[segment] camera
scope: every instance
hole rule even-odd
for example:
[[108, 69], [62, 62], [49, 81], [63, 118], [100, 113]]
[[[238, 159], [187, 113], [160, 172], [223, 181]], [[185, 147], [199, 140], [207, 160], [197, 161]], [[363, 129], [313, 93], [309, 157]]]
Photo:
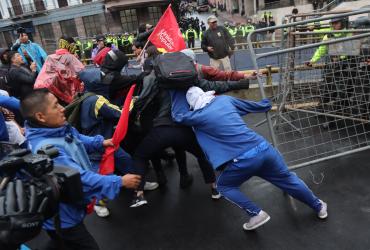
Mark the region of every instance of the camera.
[[84, 203], [82, 185], [79, 170], [69, 167], [54, 165], [53, 159], [59, 154], [58, 149], [51, 145], [44, 146], [33, 155], [29, 149], [23, 149], [8, 143], [0, 143], [0, 231], [0, 244], [15, 245], [23, 243], [33, 238], [40, 232], [41, 228], [42, 222], [52, 217], [58, 213], [60, 202], [71, 204], [75, 206], [86, 207], [86, 203]]

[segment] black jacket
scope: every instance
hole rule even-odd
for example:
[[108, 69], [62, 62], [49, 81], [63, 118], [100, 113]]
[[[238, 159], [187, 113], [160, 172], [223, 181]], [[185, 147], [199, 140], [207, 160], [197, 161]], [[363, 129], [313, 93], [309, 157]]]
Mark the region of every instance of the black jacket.
[[[160, 126], [183, 126], [173, 122], [171, 114], [171, 98], [168, 90], [160, 88], [157, 83], [156, 77], [153, 70], [150, 74], [144, 77], [142, 90], [136, 103], [135, 104], [135, 114], [140, 117], [140, 121], [147, 131], [149, 126], [157, 127]], [[245, 83], [249, 80], [233, 81], [209, 81], [201, 78], [196, 85], [206, 91], [215, 90], [218, 95], [233, 90], [246, 89], [250, 85]], [[150, 112], [146, 111], [150, 110]]]
[[124, 53], [120, 51], [113, 51], [116, 55], [115, 61], [108, 53], [106, 56], [101, 66], [101, 70], [103, 75], [102, 82], [109, 85], [109, 98], [112, 100], [119, 91], [126, 89], [135, 83], [138, 83], [139, 77], [135, 75], [121, 75], [121, 71], [124, 66], [128, 64], [128, 59]]
[[[225, 57], [229, 55], [229, 49], [234, 50], [235, 45], [234, 47], [235, 42], [234, 40], [226, 28], [222, 26], [216, 26], [218, 27], [214, 30], [208, 29], [204, 34], [201, 43], [201, 47], [203, 51], [207, 52], [210, 57], [214, 59], [220, 59]], [[214, 52], [209, 52], [207, 48], [208, 47], [212, 47], [214, 48]]]
[[8, 84], [10, 88], [9, 92], [10, 95], [15, 97], [18, 98], [22, 98], [33, 90], [33, 87], [38, 73], [30, 71], [27, 67], [23, 66], [17, 67], [19, 66], [12, 65], [10, 68], [8, 78]]

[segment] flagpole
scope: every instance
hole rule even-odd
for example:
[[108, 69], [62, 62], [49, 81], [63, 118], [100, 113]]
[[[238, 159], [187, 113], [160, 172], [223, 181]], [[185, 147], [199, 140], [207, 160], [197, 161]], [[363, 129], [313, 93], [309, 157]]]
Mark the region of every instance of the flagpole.
[[[150, 40], [149, 41], [149, 37], [141, 52], [139, 55], [137, 60], [141, 59], [141, 57], [144, 52], [144, 51], [146, 48]], [[165, 12], [170, 8], [171, 8], [171, 3], [170, 3]]]
[[137, 59], [138, 60], [140, 60], [142, 55], [144, 52], [144, 51], [146, 48], [149, 42], [149, 39], [148, 39], [142, 50], [139, 55]]

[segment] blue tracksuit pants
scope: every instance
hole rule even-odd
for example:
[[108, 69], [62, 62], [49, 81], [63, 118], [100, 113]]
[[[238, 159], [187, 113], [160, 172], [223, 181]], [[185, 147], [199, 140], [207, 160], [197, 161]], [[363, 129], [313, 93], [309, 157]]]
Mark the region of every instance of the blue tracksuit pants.
[[244, 210], [251, 216], [257, 215], [262, 210], [244, 195], [239, 188], [242, 184], [253, 176], [257, 176], [270, 182], [295, 198], [306, 204], [317, 212], [319, 212], [321, 208], [321, 204], [319, 200], [301, 179], [294, 173], [289, 171], [282, 157], [279, 152], [266, 142], [263, 142], [256, 147], [241, 155], [228, 164], [219, 177], [217, 181], [217, 189], [225, 198], [237, 205]]

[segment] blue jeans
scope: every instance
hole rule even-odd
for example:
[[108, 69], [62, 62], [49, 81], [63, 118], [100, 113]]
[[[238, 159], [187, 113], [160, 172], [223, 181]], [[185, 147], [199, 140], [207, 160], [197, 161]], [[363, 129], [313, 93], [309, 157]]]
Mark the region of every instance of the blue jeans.
[[266, 142], [263, 143], [243, 154], [229, 163], [220, 175], [217, 181], [217, 189], [224, 197], [244, 210], [251, 216], [257, 215], [262, 209], [259, 207], [250, 200], [241, 192], [239, 187], [246, 181], [252, 177], [257, 176], [270, 182], [295, 198], [306, 204], [317, 212], [319, 212], [321, 208], [321, 204], [319, 200], [301, 179], [294, 173], [289, 171], [282, 157], [279, 152]]

